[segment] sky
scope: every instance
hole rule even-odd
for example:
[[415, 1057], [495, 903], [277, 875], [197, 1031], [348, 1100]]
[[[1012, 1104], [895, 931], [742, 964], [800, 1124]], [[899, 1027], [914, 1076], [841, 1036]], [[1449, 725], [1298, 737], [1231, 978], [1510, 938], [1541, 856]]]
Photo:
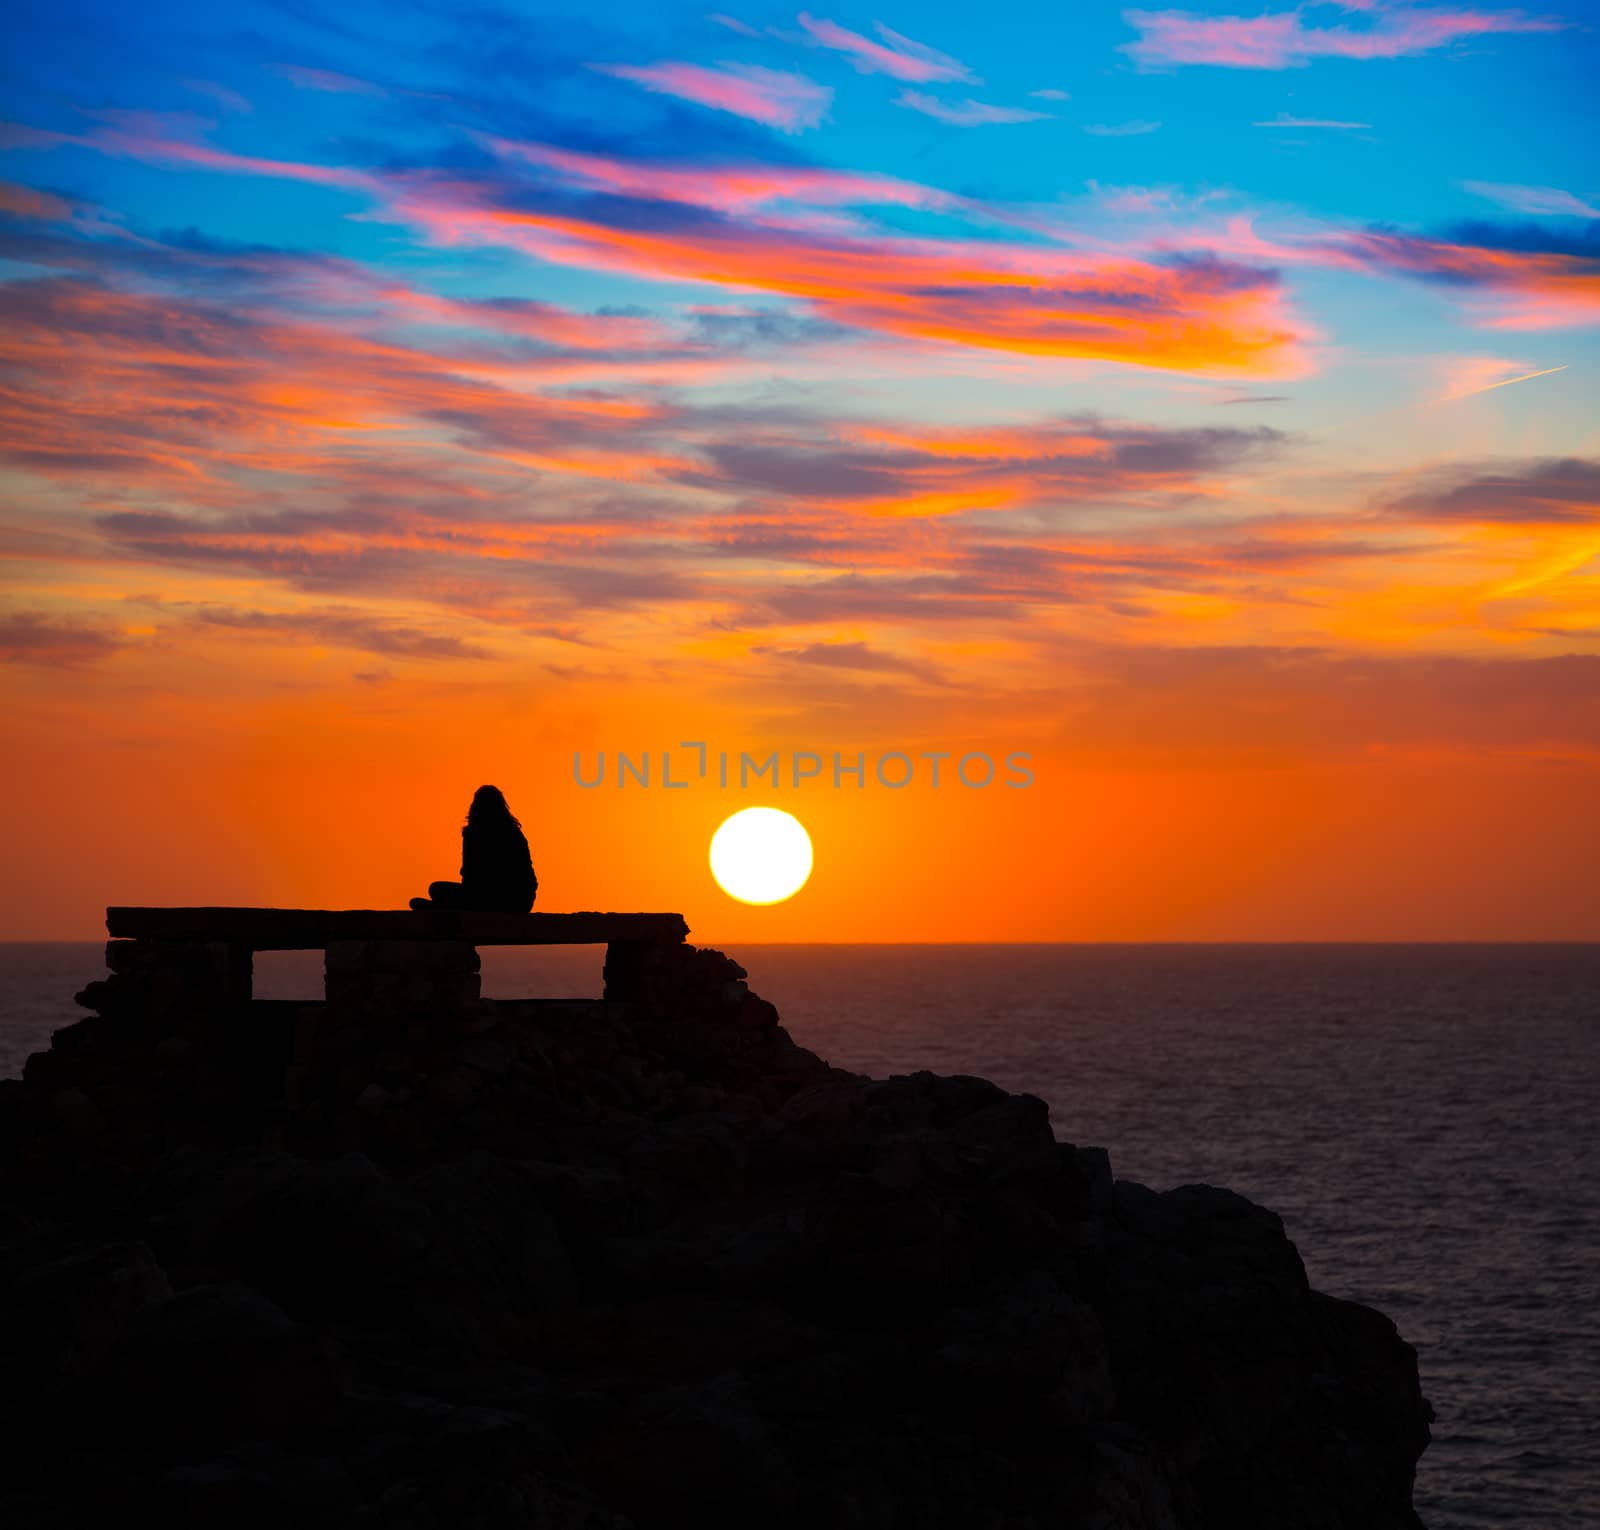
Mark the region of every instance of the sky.
[[[530, 834], [544, 908], [681, 909], [699, 940], [1600, 939], [1600, 443], [1596, 427], [1600, 177], [1589, 97], [1600, 14], [1588, 1], [1129, 8], [1114, 4], [778, 6], [174, 3], [152, 8], [28, 0], [8, 9], [0, 101], [0, 694], [6, 714], [0, 937], [93, 939], [108, 903], [393, 907], [456, 867], [460, 818], [477, 784], [499, 783]], [[705, 848], [728, 813], [756, 803], [789, 808], [811, 832], [817, 869], [791, 902], [751, 909], [716, 889]], [[738, 758], [777, 754], [783, 777], [739, 784]], [[652, 757], [651, 785], [616, 780], [617, 754]], [[951, 775], [968, 755], [997, 763], [987, 787]], [[911, 784], [886, 785], [877, 763], [905, 755]], [[1028, 785], [997, 767], [1026, 754]]]

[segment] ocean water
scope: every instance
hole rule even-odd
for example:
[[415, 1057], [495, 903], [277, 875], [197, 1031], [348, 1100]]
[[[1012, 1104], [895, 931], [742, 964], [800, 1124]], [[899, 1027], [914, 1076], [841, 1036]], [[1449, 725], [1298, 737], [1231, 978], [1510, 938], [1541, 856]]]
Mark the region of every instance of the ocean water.
[[[1417, 1507], [1428, 1530], [1600, 1526], [1600, 955], [1600, 946], [1123, 946], [729, 946], [798, 1041], [843, 1066], [880, 1075], [919, 1068], [978, 1074], [1047, 1100], [1059, 1138], [1109, 1147], [1115, 1174], [1162, 1188], [1195, 1181], [1227, 1185], [1278, 1211], [1319, 1289], [1380, 1307], [1419, 1350], [1423, 1384], [1438, 1417], [1418, 1474]], [[14, 1075], [54, 1028], [77, 1016], [70, 995], [102, 970], [100, 945], [0, 946], [0, 1074]], [[485, 993], [497, 997], [599, 994], [598, 948], [484, 951]], [[313, 997], [320, 992], [319, 954], [290, 953], [257, 959], [260, 997]]]

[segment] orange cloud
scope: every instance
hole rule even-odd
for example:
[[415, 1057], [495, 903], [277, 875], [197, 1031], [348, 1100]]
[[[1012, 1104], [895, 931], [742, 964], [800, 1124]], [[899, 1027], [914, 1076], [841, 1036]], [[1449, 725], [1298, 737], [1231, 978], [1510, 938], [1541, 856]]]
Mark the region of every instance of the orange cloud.
[[501, 205], [481, 188], [461, 181], [414, 183], [396, 192], [393, 211], [443, 242], [505, 243], [552, 261], [801, 298], [825, 318], [862, 330], [1024, 354], [1107, 360], [1163, 369], [1276, 377], [1296, 371], [1302, 331], [1286, 313], [1277, 281], [1269, 272], [1207, 260], [1158, 262], [1132, 256], [1096, 255], [992, 241], [818, 236], [802, 230], [752, 223], [663, 221], [661, 227], [614, 226], [580, 212], [537, 212]]
[[[72, 143], [159, 162], [291, 178], [370, 191], [386, 200], [392, 213], [444, 243], [477, 242], [511, 245], [543, 259], [671, 280], [690, 279], [746, 291], [768, 291], [799, 299], [833, 321], [872, 332], [1022, 354], [1103, 360], [1164, 369], [1266, 377], [1291, 375], [1305, 366], [1298, 350], [1307, 333], [1288, 313], [1274, 272], [1214, 258], [1079, 252], [1048, 246], [967, 239], [919, 239], [817, 227], [815, 219], [758, 218], [611, 224], [590, 210], [527, 210], [504, 199], [494, 182], [419, 173], [376, 173], [235, 155], [152, 131], [145, 119], [117, 113], [117, 125], [77, 136], [24, 130], [30, 142]], [[562, 169], [602, 173], [593, 159], [568, 159]], [[820, 183], [836, 198], [843, 188], [824, 177]]]

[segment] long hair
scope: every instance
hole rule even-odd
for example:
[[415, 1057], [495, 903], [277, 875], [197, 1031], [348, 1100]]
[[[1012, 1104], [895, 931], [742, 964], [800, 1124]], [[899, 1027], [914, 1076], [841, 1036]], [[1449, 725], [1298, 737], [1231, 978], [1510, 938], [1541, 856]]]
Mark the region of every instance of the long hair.
[[482, 785], [475, 793], [467, 814], [466, 823], [472, 826], [487, 826], [492, 823], [509, 823], [520, 831], [520, 823], [511, 812], [502, 792], [494, 785]]

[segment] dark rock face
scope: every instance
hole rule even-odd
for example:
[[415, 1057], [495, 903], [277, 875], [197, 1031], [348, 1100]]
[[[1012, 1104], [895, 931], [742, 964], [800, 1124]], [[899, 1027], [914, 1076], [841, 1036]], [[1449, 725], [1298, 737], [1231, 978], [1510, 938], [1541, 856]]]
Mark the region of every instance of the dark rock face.
[[1193, 1185], [1162, 1194], [1112, 1178], [1106, 1153], [1056, 1141], [1042, 1103], [970, 1077], [862, 1079], [796, 1046], [735, 964], [716, 952], [642, 943], [616, 953], [605, 1002], [485, 1004], [460, 985], [461, 955], [418, 954], [413, 986], [393, 951], [369, 953], [383, 1002], [362, 1002], [359, 953], [339, 955], [340, 1003], [208, 1015], [195, 1003], [102, 1015], [70, 1029], [0, 1094], [5, 1173], [0, 1219], [0, 1433], [21, 1448], [0, 1493], [7, 1525], [65, 1527], [127, 1521], [190, 1527], [547, 1527], [580, 1530], [761, 1524], [775, 1530], [1412, 1530], [1411, 1476], [1429, 1431], [1413, 1353], [1381, 1314], [1313, 1292], [1276, 1216], [1225, 1190]]

